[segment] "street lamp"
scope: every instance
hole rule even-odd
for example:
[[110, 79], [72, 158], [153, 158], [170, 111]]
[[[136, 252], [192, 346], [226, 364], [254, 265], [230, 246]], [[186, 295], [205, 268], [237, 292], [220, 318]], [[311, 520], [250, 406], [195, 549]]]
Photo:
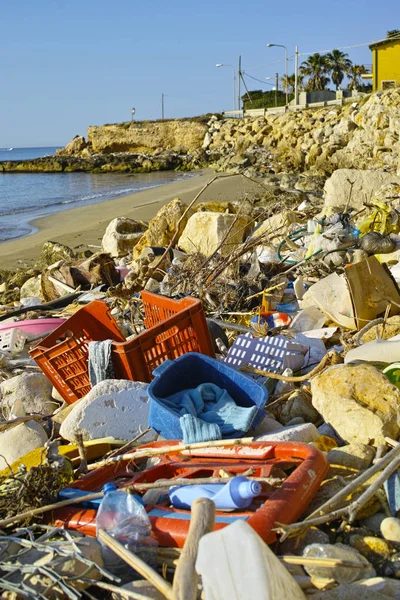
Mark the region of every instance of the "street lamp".
[[219, 63], [215, 65], [217, 68], [224, 67], [231, 67], [233, 70], [233, 85], [234, 105], [234, 110], [236, 110], [236, 76], [235, 67], [231, 64], [225, 64]]
[[285, 85], [286, 91], [286, 105], [288, 105], [288, 59], [287, 50], [286, 46], [279, 44], [275, 44], [269, 43], [268, 42], [267, 47], [279, 47], [284, 48], [285, 52], [286, 73], [286, 87]]

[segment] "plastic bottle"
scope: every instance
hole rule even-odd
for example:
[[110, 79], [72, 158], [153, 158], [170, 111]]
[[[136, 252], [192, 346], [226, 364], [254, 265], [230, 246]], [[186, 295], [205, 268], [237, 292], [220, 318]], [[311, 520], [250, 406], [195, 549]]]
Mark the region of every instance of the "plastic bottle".
[[[151, 525], [146, 510], [138, 497], [117, 489], [114, 484], [108, 483], [103, 488], [104, 496], [97, 513], [96, 524], [97, 533], [101, 528], [109, 534], [151, 566], [157, 567], [157, 543], [151, 536]], [[135, 572], [109, 548], [102, 544], [103, 555], [106, 570], [119, 577], [124, 581], [131, 581], [135, 576]]]
[[360, 579], [366, 579], [375, 576], [375, 572], [370, 563], [355, 549], [340, 543], [334, 545], [313, 543], [307, 546], [303, 552], [303, 556], [310, 557], [340, 559], [346, 561], [350, 561], [354, 563], [359, 563], [359, 568], [355, 567], [338, 566], [334, 567], [308, 566], [304, 567], [307, 573], [312, 577], [333, 579], [338, 583], [350, 583]]
[[209, 498], [215, 503], [216, 509], [223, 510], [239, 509], [247, 508], [255, 497], [260, 494], [262, 488], [260, 483], [241, 476], [236, 476], [225, 484], [210, 484], [187, 486], [179, 486], [171, 488], [169, 494], [170, 500], [174, 507], [180, 509], [189, 509], [196, 498]]

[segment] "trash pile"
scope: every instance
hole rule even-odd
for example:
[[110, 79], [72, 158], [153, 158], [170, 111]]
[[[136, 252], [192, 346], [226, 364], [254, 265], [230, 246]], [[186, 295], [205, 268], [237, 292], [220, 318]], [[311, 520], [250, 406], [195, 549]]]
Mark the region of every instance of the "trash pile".
[[119, 217], [109, 224], [98, 252], [47, 242], [34, 268], [2, 273], [0, 317], [0, 581], [3, 598], [149, 598], [221, 600], [227, 598], [352, 598], [361, 592], [372, 598], [400, 598], [400, 287], [400, 191], [389, 185], [354, 206], [351, 180], [342, 206], [325, 205], [315, 194], [313, 203], [289, 191], [276, 196], [260, 178], [260, 196], [237, 203], [199, 202], [200, 193], [188, 207], [176, 199], [161, 209], [149, 224]]

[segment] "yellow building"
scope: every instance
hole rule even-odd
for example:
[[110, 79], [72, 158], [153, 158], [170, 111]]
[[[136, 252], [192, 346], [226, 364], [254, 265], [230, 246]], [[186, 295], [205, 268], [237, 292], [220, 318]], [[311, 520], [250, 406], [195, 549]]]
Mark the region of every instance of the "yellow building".
[[400, 37], [388, 38], [375, 43], [370, 46], [372, 53], [372, 79], [373, 91], [383, 90], [400, 86]]

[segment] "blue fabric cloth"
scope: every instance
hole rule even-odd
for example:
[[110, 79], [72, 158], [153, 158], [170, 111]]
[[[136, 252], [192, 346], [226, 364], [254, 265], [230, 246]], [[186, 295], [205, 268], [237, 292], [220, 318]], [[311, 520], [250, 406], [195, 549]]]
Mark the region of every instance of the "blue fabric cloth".
[[218, 440], [222, 438], [221, 431], [217, 424], [208, 423], [200, 419], [189, 414], [187, 414], [180, 417], [180, 424], [183, 434], [183, 442], [187, 444], [214, 440]]
[[220, 439], [224, 437], [233, 437], [249, 430], [257, 414], [258, 410], [256, 406], [250, 407], [239, 407], [225, 389], [210, 383], [204, 383], [197, 387], [179, 392], [163, 400], [164, 404], [180, 416], [180, 425], [182, 429], [184, 443], [190, 443]]

